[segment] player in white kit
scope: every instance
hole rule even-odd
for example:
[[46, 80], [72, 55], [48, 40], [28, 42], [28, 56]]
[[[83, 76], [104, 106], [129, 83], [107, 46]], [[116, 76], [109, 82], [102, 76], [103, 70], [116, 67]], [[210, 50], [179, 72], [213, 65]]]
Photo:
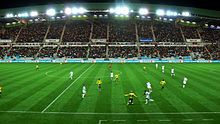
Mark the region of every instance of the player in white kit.
[[156, 69], [158, 69], [158, 64], [156, 63], [155, 67], [156, 65]]
[[147, 81], [146, 86], [149, 92], [152, 92], [152, 89], [151, 84], [152, 83], [148, 82]]
[[188, 80], [186, 76], [185, 76], [183, 80], [183, 88], [185, 88], [185, 86]]
[[113, 82], [114, 75], [112, 71], [111, 71], [110, 76], [110, 78]]
[[72, 81], [73, 77], [73, 71], [70, 71], [69, 76], [69, 77]]
[[82, 99], [85, 98], [86, 92], [86, 88], [85, 83], [82, 88]]
[[164, 75], [165, 70], [165, 66], [163, 64], [162, 68], [162, 72]]
[[151, 92], [149, 92], [146, 90], [145, 89], [144, 94], [146, 97], [145, 104], [147, 104], [151, 101], [155, 101], [154, 100], [150, 98], [150, 96]]
[[175, 72], [173, 67], [171, 70], [171, 77], [173, 78], [175, 76]]

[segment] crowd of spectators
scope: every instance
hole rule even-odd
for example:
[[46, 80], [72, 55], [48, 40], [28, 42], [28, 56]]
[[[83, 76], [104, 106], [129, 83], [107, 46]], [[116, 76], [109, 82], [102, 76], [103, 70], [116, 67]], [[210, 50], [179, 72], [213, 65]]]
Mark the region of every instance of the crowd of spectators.
[[98, 58], [106, 58], [106, 47], [105, 46], [99, 47], [94, 47], [94, 46], [90, 48], [89, 54], [89, 58], [95, 58], [93, 59]]
[[37, 53], [39, 51], [39, 47], [13, 47], [10, 51], [8, 55], [9, 56], [20, 57], [24, 58], [29, 57], [34, 57]]
[[96, 20], [95, 21], [94, 19], [93, 24], [92, 39], [107, 39], [107, 27], [108, 23], [107, 20], [103, 19], [104, 20], [98, 19]]
[[137, 26], [139, 39], [142, 38], [149, 38], [153, 39], [152, 28], [151, 30], [152, 22], [150, 21], [145, 21], [141, 20], [143, 21], [137, 21]]
[[138, 51], [136, 47], [122, 46], [119, 46], [115, 47], [109, 47], [109, 52], [108, 50], [109, 58], [130, 58], [137, 57], [138, 55]]
[[86, 58], [88, 47], [60, 47], [57, 54], [57, 57], [61, 58], [65, 58], [63, 57], [68, 58]]
[[169, 22], [154, 22], [154, 31], [157, 43], [158, 42], [184, 42], [180, 29], [177, 25], [174, 24], [176, 23], [171, 22], [167, 23]]
[[45, 23], [36, 23], [28, 24], [22, 28], [22, 29], [19, 35], [17, 42], [33, 42], [31, 43], [35, 42], [33, 43], [39, 42], [43, 42], [45, 36], [48, 28], [48, 23], [44, 22]]
[[11, 27], [9, 28], [2, 28], [0, 31], [0, 39], [9, 39], [13, 41], [15, 40], [17, 35], [18, 35], [20, 28], [21, 27]]
[[61, 36], [65, 23], [64, 21], [59, 21], [57, 22], [53, 22], [50, 24], [50, 28], [48, 34], [47, 33], [47, 38], [45, 39], [60, 39], [61, 37]]
[[91, 24], [89, 22], [82, 20], [75, 20], [73, 21], [67, 22], [66, 27], [63, 38], [63, 42], [89, 42], [90, 35], [91, 31]]
[[41, 58], [51, 58], [56, 57], [54, 56], [57, 50], [57, 47], [43, 47], [39, 52], [38, 57]]
[[200, 39], [199, 35], [197, 31], [197, 27], [183, 26], [181, 26], [183, 33], [185, 37], [185, 39]]
[[110, 22], [109, 27], [109, 41], [112, 42], [136, 42], [136, 38], [135, 23], [133, 21], [127, 20], [117, 20]]
[[9, 47], [0, 47], [0, 59], [4, 59], [5, 56], [7, 56], [7, 53], [9, 49]]

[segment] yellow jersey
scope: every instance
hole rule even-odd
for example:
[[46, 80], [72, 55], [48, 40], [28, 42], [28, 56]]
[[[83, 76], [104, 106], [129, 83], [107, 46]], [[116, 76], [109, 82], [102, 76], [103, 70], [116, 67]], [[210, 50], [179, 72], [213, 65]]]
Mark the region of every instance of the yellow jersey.
[[2, 92], [2, 87], [0, 87], [0, 92]]
[[129, 96], [129, 98], [138, 97], [132, 92], [130, 93], [125, 95], [125, 96]]
[[97, 80], [96, 84], [101, 85], [102, 83], [102, 81], [101, 80]]
[[165, 81], [161, 81], [160, 84], [161, 85], [165, 85], [167, 83]]
[[115, 77], [117, 80], [119, 78], [119, 74], [116, 74]]

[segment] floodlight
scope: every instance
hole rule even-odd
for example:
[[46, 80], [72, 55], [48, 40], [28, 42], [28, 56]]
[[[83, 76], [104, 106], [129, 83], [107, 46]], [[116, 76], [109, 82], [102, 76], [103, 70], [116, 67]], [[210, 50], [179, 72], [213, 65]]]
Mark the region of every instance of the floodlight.
[[112, 13], [114, 13], [116, 11], [112, 8], [110, 8], [109, 12]]
[[190, 13], [188, 12], [182, 12], [182, 16], [190, 16]]
[[178, 15], [177, 12], [170, 11], [166, 11], [166, 15], [169, 16], [177, 16]]
[[11, 13], [8, 14], [7, 13], [5, 17], [7, 18], [11, 18], [15, 16]]
[[191, 21], [187, 21], [185, 22], [189, 24], [190, 22]]
[[192, 24], [196, 24], [196, 22], [192, 22]]
[[80, 7], [78, 10], [79, 15], [80, 14], [82, 14], [88, 11], [84, 8]]
[[72, 14], [77, 14], [78, 13], [78, 9], [75, 7], [73, 7], [72, 10]]
[[71, 8], [65, 8], [65, 10], [64, 11], [66, 15], [70, 15], [72, 12]]
[[38, 16], [38, 12], [36, 11], [32, 11], [31, 13], [30, 11], [30, 16], [33, 17], [34, 17]]
[[147, 15], [149, 13], [148, 9], [144, 8], [140, 8], [139, 10], [139, 14], [142, 15]]
[[56, 13], [55, 9], [51, 9], [53, 8], [49, 9], [46, 11], [46, 14], [49, 16], [54, 16]]
[[29, 15], [29, 14], [25, 12], [26, 13], [20, 13], [19, 12], [18, 17], [28, 17]]
[[129, 14], [129, 11], [128, 7], [116, 7], [115, 10], [116, 15], [117, 14], [121, 14], [125, 15]]
[[160, 16], [164, 16], [165, 15], [165, 11], [161, 9], [160, 9], [156, 11], [156, 14]]

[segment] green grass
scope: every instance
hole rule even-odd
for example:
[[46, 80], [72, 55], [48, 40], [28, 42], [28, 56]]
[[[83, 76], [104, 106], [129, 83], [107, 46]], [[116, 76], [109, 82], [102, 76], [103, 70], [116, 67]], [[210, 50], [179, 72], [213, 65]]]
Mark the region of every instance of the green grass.
[[[161, 64], [159, 64], [159, 69], [155, 70], [155, 64], [113, 64], [112, 69], [114, 73], [120, 73], [120, 79], [118, 83], [112, 82], [109, 77], [110, 73], [107, 64], [39, 64], [41, 70], [35, 71], [35, 64], [21, 63], [11, 64], [0, 64], [0, 85], [3, 86], [3, 93], [0, 99], [0, 124], [10, 124], [14, 123], [19, 124], [30, 123], [35, 124], [58, 124], [62, 123], [67, 124], [124, 124], [168, 123], [170, 124], [183, 123], [220, 123], [220, 64], [165, 64], [165, 73], [164, 77], [167, 83], [165, 89], [161, 92], [159, 83], [163, 76], [161, 70]], [[146, 80], [152, 82], [153, 92], [151, 96], [155, 101], [145, 106], [145, 98], [143, 94]], [[131, 90], [134, 91], [138, 97], [134, 101], [134, 105], [126, 105], [128, 98], [123, 95]], [[81, 96], [81, 89], [84, 82], [87, 87], [87, 96], [82, 101]], [[96, 82], [97, 78], [101, 78], [103, 82], [101, 95], [98, 92]], [[184, 76], [188, 76], [188, 83], [185, 89], [181, 88], [181, 84]], [[174, 79], [170, 76], [170, 70], [173, 65], [175, 68], [176, 75]], [[75, 80], [68, 79], [70, 70], [74, 70]], [[147, 66], [147, 72], [143, 71], [143, 66]]]

